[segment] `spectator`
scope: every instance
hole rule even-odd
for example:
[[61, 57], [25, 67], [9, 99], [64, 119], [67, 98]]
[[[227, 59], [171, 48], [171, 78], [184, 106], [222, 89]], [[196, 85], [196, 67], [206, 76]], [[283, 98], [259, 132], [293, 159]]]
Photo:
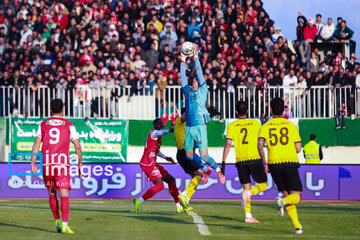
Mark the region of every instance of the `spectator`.
[[327, 25], [323, 26], [318, 39], [324, 42], [330, 42], [332, 39], [335, 29], [335, 27], [333, 23], [332, 18], [328, 18]]
[[291, 110], [290, 110], [288, 105], [286, 103], [284, 106], [284, 111], [282, 117], [286, 119], [293, 118], [293, 115]]
[[164, 46], [166, 46], [166, 44], [169, 48], [169, 52], [172, 53], [176, 48], [176, 44], [174, 40], [170, 37], [170, 33], [168, 32], [167, 32], [164, 39], [161, 42], [160, 47], [160, 51], [163, 51], [164, 50]]
[[303, 34], [304, 40], [299, 49], [301, 57], [303, 64], [305, 64], [307, 59], [306, 55], [308, 54], [309, 48], [309, 44], [313, 42], [316, 36], [317, 30], [317, 28], [313, 19], [309, 19], [308, 21], [308, 25], [305, 28]]
[[337, 27], [334, 33], [334, 38], [339, 41], [342, 42], [343, 42], [352, 38], [354, 32], [349, 28], [347, 27], [346, 22], [344, 19], [341, 23], [340, 27]]
[[346, 123], [345, 118], [347, 114], [347, 110], [345, 104], [346, 103], [340, 103], [342, 104], [338, 107], [336, 117], [335, 115], [336, 121], [336, 129], [340, 129], [340, 117], [341, 119], [341, 128], [344, 129], [346, 128]]
[[311, 55], [310, 61], [307, 62], [307, 67], [306, 67], [309, 72], [313, 73], [317, 73], [319, 70], [319, 62], [315, 53], [316, 52], [312, 52]]
[[188, 35], [190, 38], [191, 39], [195, 38], [194, 37], [194, 31], [198, 31], [196, 32], [201, 33], [201, 29], [197, 22], [196, 21], [195, 17], [191, 17], [191, 20], [187, 27], [187, 31]]
[[275, 33], [273, 34], [272, 35], [272, 40], [275, 44], [277, 42], [279, 37], [285, 38], [284, 37], [282, 33], [281, 34], [281, 29], [282, 28], [278, 27], [275, 29]]
[[273, 48], [274, 44], [273, 43], [268, 35], [269, 34], [264, 34], [262, 38], [263, 38], [264, 46], [265, 44], [265, 49], [267, 53], [270, 53]]
[[155, 50], [155, 44], [153, 41], [150, 46], [150, 48], [146, 53], [147, 63], [146, 61], [148, 68], [149, 66], [149, 71], [153, 71], [152, 70], [158, 63], [159, 52]]
[[319, 37], [322, 30], [322, 29], [325, 25], [322, 21], [321, 23], [322, 17], [322, 15], [321, 14], [317, 14], [316, 17], [316, 23], [315, 23], [317, 30], [316, 37]]
[[165, 26], [164, 30], [160, 33], [160, 39], [164, 39], [167, 33], [170, 33], [170, 38], [175, 42], [177, 42], [178, 38], [176, 32], [172, 30], [172, 26], [171, 23], [166, 23]]

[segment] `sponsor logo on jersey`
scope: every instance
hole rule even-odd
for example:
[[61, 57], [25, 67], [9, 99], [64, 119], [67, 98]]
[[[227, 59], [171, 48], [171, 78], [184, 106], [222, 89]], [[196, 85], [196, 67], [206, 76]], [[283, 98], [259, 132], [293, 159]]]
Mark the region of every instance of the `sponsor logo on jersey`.
[[46, 121], [46, 125], [56, 126], [65, 125], [65, 121], [63, 120], [55, 119], [51, 119]]

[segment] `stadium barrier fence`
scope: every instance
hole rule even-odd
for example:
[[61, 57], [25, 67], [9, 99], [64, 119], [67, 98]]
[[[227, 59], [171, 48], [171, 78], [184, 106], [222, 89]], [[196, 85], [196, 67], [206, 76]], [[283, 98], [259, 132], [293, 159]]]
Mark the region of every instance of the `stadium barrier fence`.
[[[94, 88], [83, 86], [69, 89], [61, 88], [49, 88], [45, 86], [33, 87], [2, 87], [0, 89], [0, 117], [14, 116], [29, 117], [50, 117], [50, 99], [61, 98], [65, 104], [65, 117], [94, 118], [135, 119], [143, 120], [152, 119], [166, 114], [170, 115], [179, 113], [184, 104], [184, 97], [180, 86], [167, 86], [166, 89], [161, 89], [156, 86], [152, 89], [148, 87], [135, 92], [129, 87], [109, 87]], [[222, 114], [218, 117], [227, 119], [236, 118], [235, 108], [237, 100], [246, 100], [249, 110], [249, 117], [256, 118], [263, 118], [270, 117], [270, 100], [275, 97], [282, 97], [292, 113], [294, 118], [327, 118], [335, 116], [340, 105], [344, 103], [350, 113], [360, 115], [360, 89], [353, 90], [350, 86], [331, 88], [327, 86], [314, 86], [310, 89], [291, 87], [274, 87], [249, 89], [241, 86], [228, 91], [218, 89], [209, 91], [207, 105], [216, 107]]]

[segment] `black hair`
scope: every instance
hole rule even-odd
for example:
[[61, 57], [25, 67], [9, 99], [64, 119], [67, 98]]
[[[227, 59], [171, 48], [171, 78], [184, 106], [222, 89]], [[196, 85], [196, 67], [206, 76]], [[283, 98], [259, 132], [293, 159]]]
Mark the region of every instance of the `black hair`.
[[272, 99], [270, 104], [272, 112], [274, 115], [278, 115], [278, 116], [283, 114], [284, 108], [284, 100], [282, 98], [276, 97], [277, 98]]
[[181, 114], [184, 114], [186, 112], [185, 108], [182, 108], [181, 110]]
[[153, 121], [153, 125], [155, 129], [160, 130], [159, 124], [163, 123], [161, 122], [163, 121], [159, 118], [158, 118]]
[[53, 114], [57, 114], [61, 113], [62, 110], [64, 105], [63, 104], [62, 100], [60, 99], [53, 99], [51, 102], [51, 111]]
[[314, 134], [310, 134], [310, 140], [316, 140], [316, 135]]
[[237, 114], [240, 116], [246, 115], [248, 110], [247, 103], [244, 101], [238, 101], [236, 107]]
[[323, 16], [320, 14], [316, 14], [316, 17], [320, 16], [321, 17]]

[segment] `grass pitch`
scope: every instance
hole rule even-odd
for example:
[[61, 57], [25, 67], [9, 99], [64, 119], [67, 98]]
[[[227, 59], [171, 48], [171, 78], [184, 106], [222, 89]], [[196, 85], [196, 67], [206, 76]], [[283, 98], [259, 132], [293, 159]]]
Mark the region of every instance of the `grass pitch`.
[[258, 224], [244, 224], [244, 214], [239, 201], [193, 201], [191, 205], [207, 226], [212, 236], [203, 236], [199, 234], [198, 227], [194, 224], [193, 217], [175, 212], [175, 204], [171, 201], [149, 201], [144, 203], [139, 214], [133, 213], [133, 205], [131, 200], [70, 200], [71, 208], [69, 224], [76, 234], [64, 236], [55, 232], [55, 226], [51, 212], [49, 208], [47, 199], [0, 199], [0, 239], [68, 239], [147, 239], [166, 240], [179, 239], [183, 240], [204, 239], [333, 239], [360, 239], [360, 202], [304, 202], [297, 207], [300, 221], [306, 232], [302, 235], [295, 235], [291, 221], [287, 214], [282, 218], [277, 216], [275, 202], [252, 201], [252, 213], [262, 223]]

